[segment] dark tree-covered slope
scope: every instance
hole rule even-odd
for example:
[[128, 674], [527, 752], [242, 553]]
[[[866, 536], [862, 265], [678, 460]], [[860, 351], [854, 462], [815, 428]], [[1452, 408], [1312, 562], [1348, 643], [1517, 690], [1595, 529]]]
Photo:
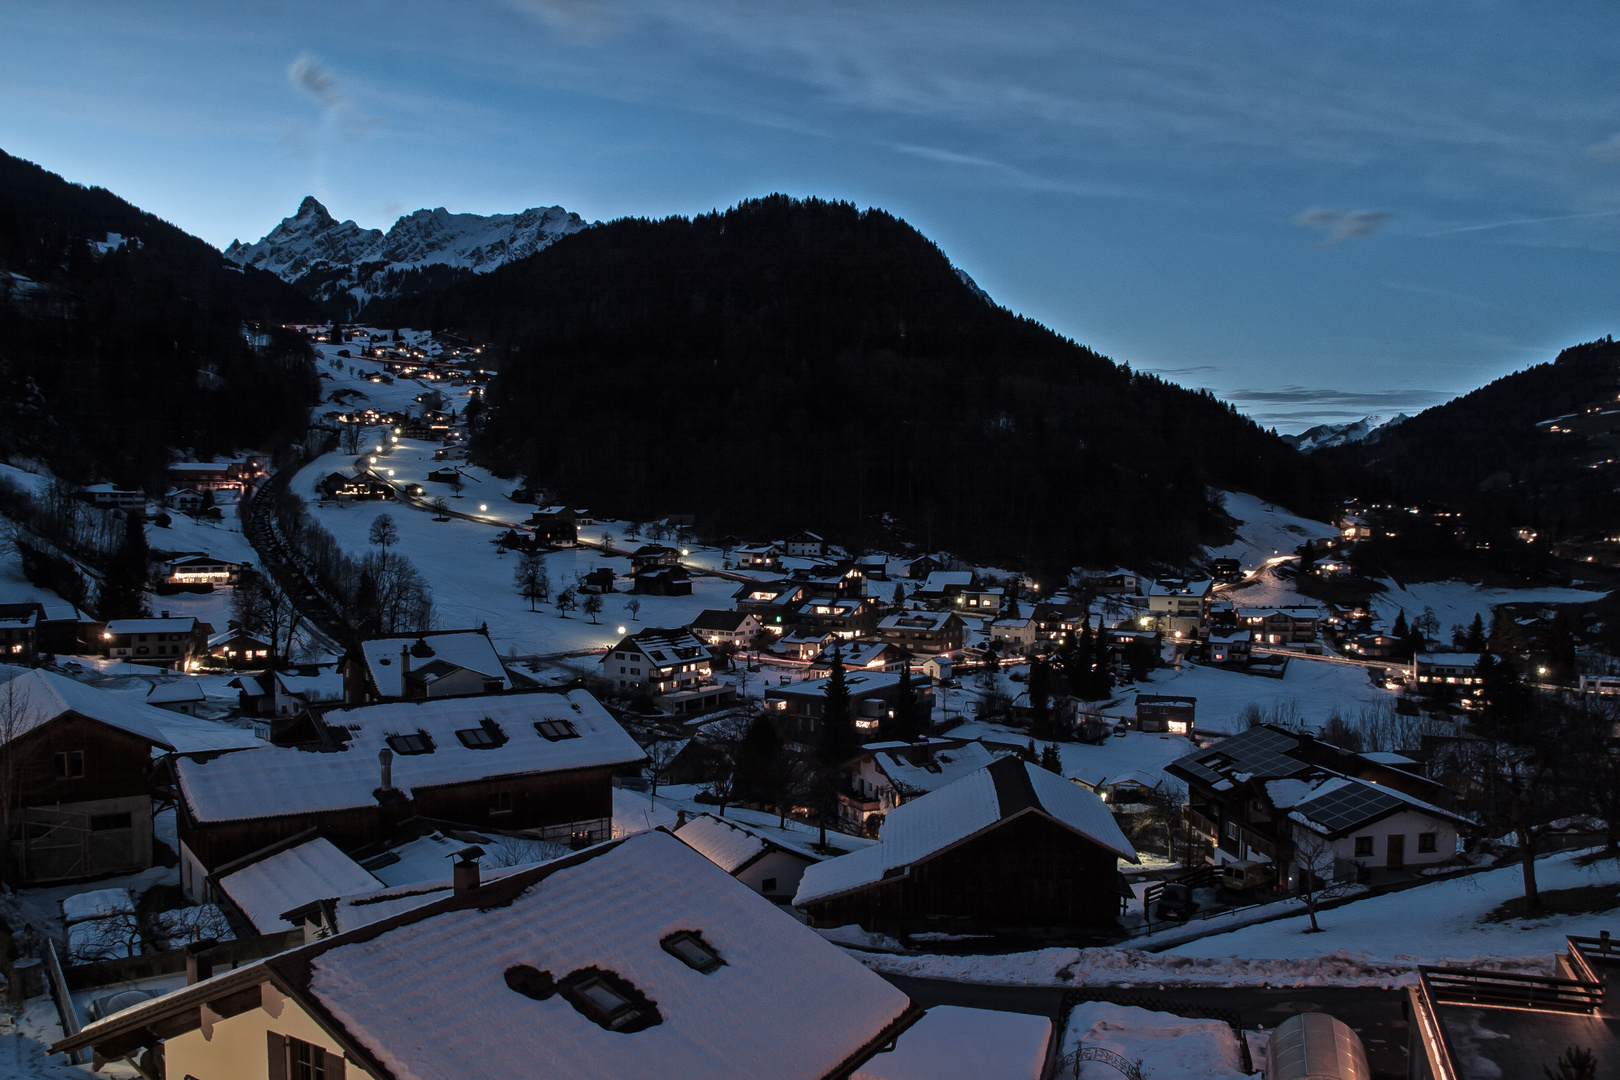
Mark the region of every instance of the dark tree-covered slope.
[[1185, 559], [1225, 524], [1204, 493], [1206, 483], [1242, 488], [1300, 508], [1322, 495], [1313, 464], [1222, 402], [1132, 371], [982, 299], [924, 236], [889, 214], [842, 204], [774, 196], [694, 219], [621, 220], [562, 238], [545, 251], [442, 293], [374, 307], [366, 315], [386, 323], [453, 329], [496, 343], [499, 369], [473, 450], [483, 461], [584, 503], [636, 519], [689, 511], [714, 535], [767, 535], [808, 527], [851, 544], [877, 538], [891, 525], [923, 545], [1053, 567], [1080, 560]]
[[1601, 340], [1564, 349], [1555, 360], [1509, 375], [1386, 430], [1378, 441], [1319, 451], [1317, 455], [1330, 468], [1359, 467], [1381, 485], [1369, 494], [1390, 496], [1404, 502], [1436, 501], [1467, 512], [1471, 524], [1490, 535], [1521, 527], [1535, 528], [1555, 540], [1592, 533], [1611, 535], [1620, 524], [1620, 470], [1613, 464], [1620, 455], [1620, 350], [1613, 340]]
[[[275, 329], [254, 345], [243, 334], [248, 320], [286, 321], [312, 317], [314, 305], [271, 274], [230, 267], [214, 248], [103, 190], [75, 185], [28, 162], [0, 153], [0, 407], [7, 419], [0, 427], [0, 454], [40, 456], [60, 474], [81, 482], [109, 479], [126, 484], [158, 485], [174, 448], [207, 455], [264, 444], [301, 427], [318, 390], [307, 344]], [[102, 252], [109, 233], [139, 239]]]

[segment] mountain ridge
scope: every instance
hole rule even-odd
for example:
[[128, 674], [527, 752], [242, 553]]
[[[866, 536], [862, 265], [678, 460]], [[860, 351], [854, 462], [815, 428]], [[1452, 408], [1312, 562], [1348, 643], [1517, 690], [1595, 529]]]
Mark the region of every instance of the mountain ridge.
[[233, 240], [222, 253], [232, 264], [270, 271], [316, 301], [328, 306], [336, 317], [353, 316], [368, 302], [443, 287], [472, 275], [482, 274], [543, 249], [560, 237], [589, 227], [582, 218], [560, 206], [530, 208], [519, 213], [483, 215], [451, 212], [442, 207], [418, 210], [398, 218], [388, 231], [362, 228], [352, 220], [339, 221], [313, 196], [305, 196], [298, 209], [255, 243]]

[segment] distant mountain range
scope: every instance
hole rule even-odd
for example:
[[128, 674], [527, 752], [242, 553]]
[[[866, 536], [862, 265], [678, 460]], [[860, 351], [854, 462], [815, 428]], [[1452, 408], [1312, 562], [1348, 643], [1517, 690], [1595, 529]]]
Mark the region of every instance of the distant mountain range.
[[1392, 427], [1409, 419], [1405, 414], [1398, 414], [1386, 420], [1374, 414], [1349, 423], [1318, 425], [1296, 435], [1280, 435], [1282, 439], [1302, 452], [1308, 453], [1316, 450], [1363, 442], [1376, 442]]
[[516, 214], [482, 215], [423, 209], [398, 219], [388, 231], [361, 228], [353, 220], [338, 222], [317, 199], [307, 196], [296, 211], [254, 244], [232, 241], [223, 254], [229, 262], [272, 272], [339, 317], [351, 317], [373, 299], [403, 296], [448, 286], [541, 251], [559, 238], [587, 227], [585, 220], [561, 207], [532, 208]]

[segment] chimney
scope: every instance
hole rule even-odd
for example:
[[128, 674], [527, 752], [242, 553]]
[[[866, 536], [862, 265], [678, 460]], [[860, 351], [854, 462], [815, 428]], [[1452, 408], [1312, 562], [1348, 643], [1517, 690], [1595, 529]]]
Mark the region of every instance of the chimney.
[[380, 791], [393, 791], [393, 786], [391, 780], [391, 762], [394, 752], [386, 746], [379, 750], [379, 758], [381, 769], [381, 776]]
[[410, 654], [408, 646], [402, 645], [401, 651], [400, 664], [401, 679], [399, 695], [402, 699], [408, 697], [408, 675], [410, 671]]
[[210, 938], [186, 945], [186, 963], [187, 985], [192, 985], [211, 978], [213, 974], [212, 958], [207, 953], [218, 944], [216, 939]]
[[163, 610], [161, 613], [161, 619], [168, 619], [170, 616], [170, 612], [167, 610]]
[[460, 896], [478, 888], [480, 884], [480, 866], [478, 859], [485, 853], [481, 847], [474, 845], [462, 849], [453, 856], [456, 860], [453, 866], [453, 895]]

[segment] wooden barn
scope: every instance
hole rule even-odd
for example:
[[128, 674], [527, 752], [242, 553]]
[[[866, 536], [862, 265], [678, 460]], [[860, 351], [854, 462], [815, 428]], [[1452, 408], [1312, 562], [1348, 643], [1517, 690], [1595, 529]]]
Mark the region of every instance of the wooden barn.
[[908, 932], [945, 926], [989, 929], [1019, 927], [1111, 927], [1120, 909], [1118, 859], [1139, 860], [1105, 805], [1093, 792], [1015, 757], [1007, 757], [895, 809], [883, 822], [879, 845], [807, 867], [793, 903], [807, 913], [812, 926], [831, 927], [856, 923], [869, 930]]

